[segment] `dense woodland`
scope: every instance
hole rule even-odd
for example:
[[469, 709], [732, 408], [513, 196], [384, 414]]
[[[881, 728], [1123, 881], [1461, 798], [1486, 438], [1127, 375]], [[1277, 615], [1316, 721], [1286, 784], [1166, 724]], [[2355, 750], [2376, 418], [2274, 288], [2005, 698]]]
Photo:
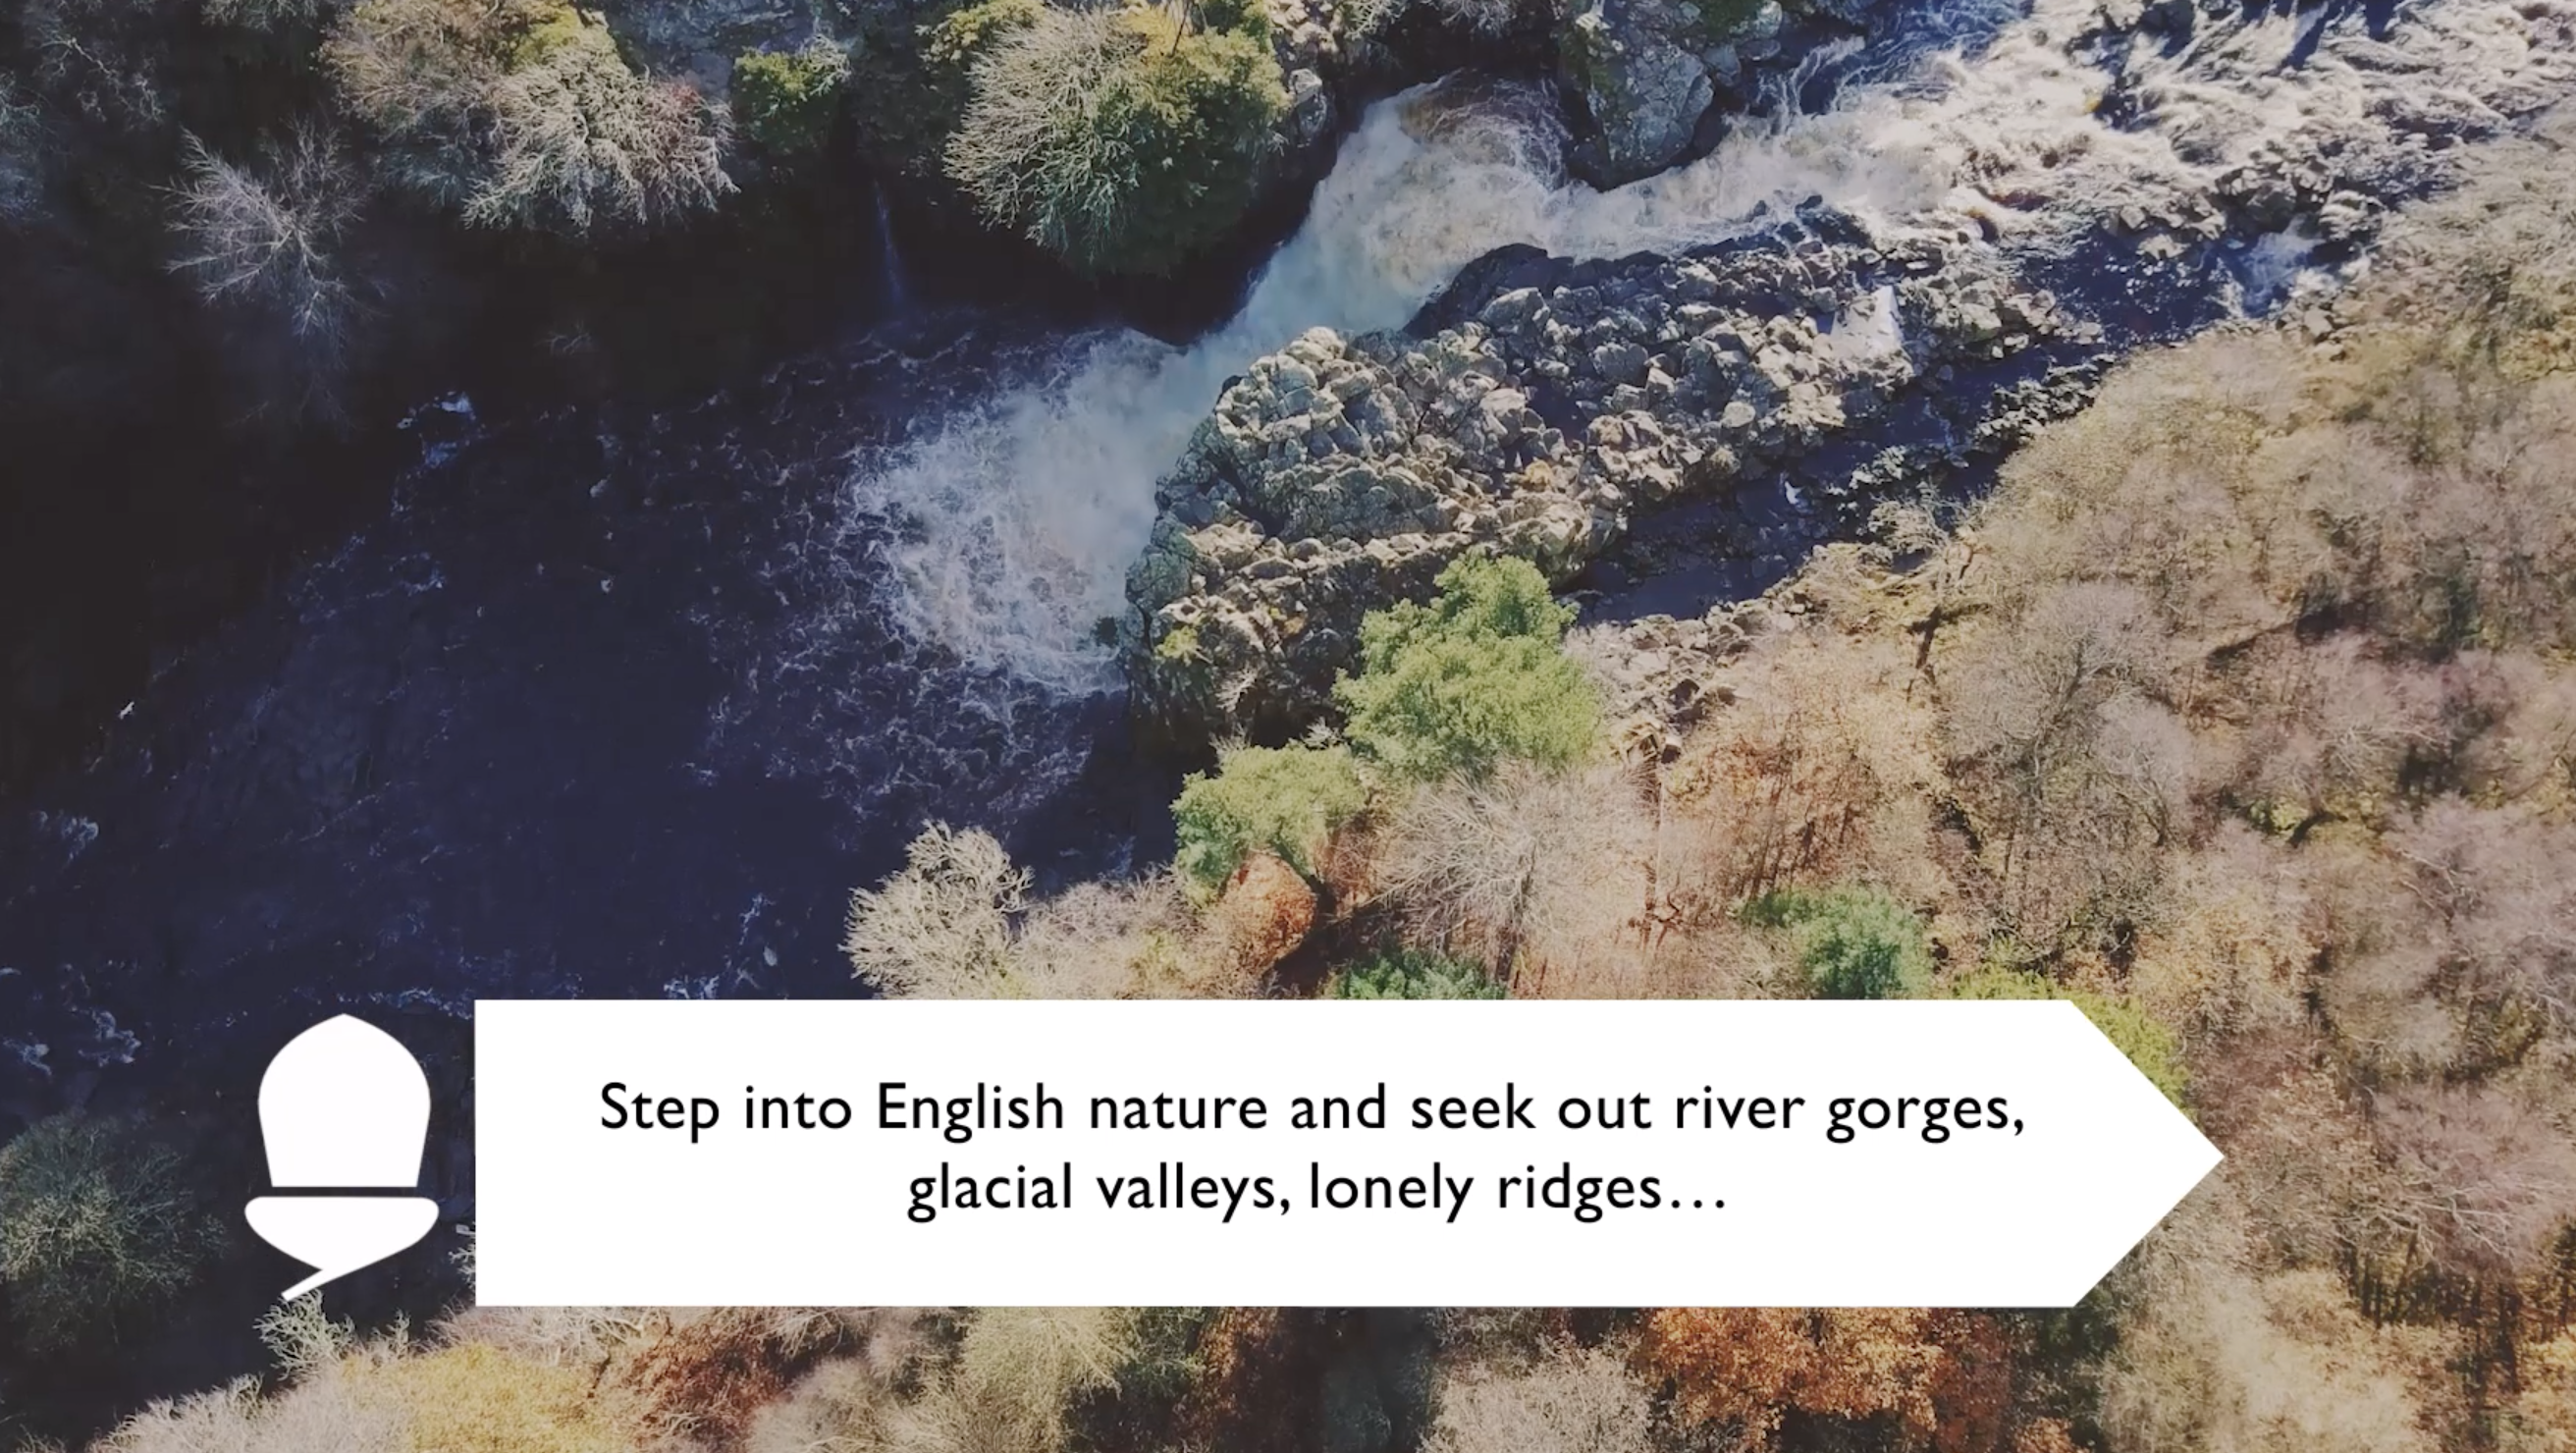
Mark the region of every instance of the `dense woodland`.
[[81, 748], [84, 726], [132, 695], [153, 648], [254, 597], [261, 579], [365, 502], [347, 479], [377, 476], [404, 412], [454, 389], [521, 409], [606, 396], [645, 402], [714, 386], [904, 299], [887, 296], [897, 232], [910, 238], [929, 281], [997, 300], [1033, 293], [1074, 312], [1114, 305], [1182, 327], [1230, 299], [1244, 260], [1294, 218], [1294, 160], [1282, 64], [1259, 6], [1045, 8], [1032, 0], [828, 1], [742, 17], [654, 0], [596, 10], [552, 0], [24, 0], [0, 11], [0, 418], [15, 476], [0, 505], [0, 781], [19, 782]]
[[[623, 1449], [1587, 1453], [1712, 1449], [2493, 1450], [2576, 1449], [2576, 551], [2576, 207], [2557, 180], [2564, 130], [2492, 147], [2461, 191], [2414, 214], [2361, 285], [2273, 325], [2242, 325], [2125, 365], [2088, 409], [2017, 453], [1985, 501], [1886, 508], [1873, 542], [1830, 547], [1764, 598], [1719, 612], [1718, 649], [1644, 666], [1656, 625], [1588, 626], [1519, 561], [1469, 560], [1443, 576], [1439, 597], [1372, 617], [1333, 728], [1288, 747], [1230, 749], [1175, 802], [1180, 851], [1169, 871], [1043, 895], [988, 835], [933, 826], [898, 874], [853, 896], [848, 954], [875, 991], [914, 996], [2070, 996], [2227, 1152], [2228, 1160], [2083, 1306], [2069, 1313], [1946, 1311], [1319, 1312], [1257, 1309], [457, 1312], [425, 1326], [355, 1328], [308, 1301], [271, 1315], [267, 1376], [140, 1411], [92, 1446], [109, 1453]], [[377, 137], [422, 196], [515, 226], [571, 229], [710, 202], [709, 114], [607, 66], [585, 23], [558, 13], [533, 32], [337, 26], [328, 65], [375, 97]], [[72, 1113], [0, 1147], [0, 1263], [10, 1400], [99, 1366], [224, 1255], [202, 1166], [166, 1125]], [[565, 194], [544, 165], [469, 141], [435, 95], [371, 70], [389, 45], [460, 46], [453, 75], [518, 96], [529, 47], [635, 103], [639, 142], [675, 166]], [[184, 216], [230, 216], [235, 196], [332, 185], [328, 144], [308, 139], [253, 185], [199, 151]], [[327, 274], [288, 258], [289, 297]]]

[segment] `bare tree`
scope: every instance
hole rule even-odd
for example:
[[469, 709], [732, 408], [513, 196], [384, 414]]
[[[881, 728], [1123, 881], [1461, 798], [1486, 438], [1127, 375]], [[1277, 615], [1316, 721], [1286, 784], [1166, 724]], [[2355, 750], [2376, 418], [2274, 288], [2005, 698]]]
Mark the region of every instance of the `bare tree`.
[[625, 62], [603, 22], [551, 0], [361, 0], [335, 24], [322, 56], [341, 99], [385, 143], [380, 162], [393, 184], [482, 225], [520, 227], [583, 236], [600, 227], [662, 227], [713, 207], [734, 185], [721, 164], [731, 136], [730, 113], [685, 82], [642, 77]]
[[684, 81], [646, 79], [627, 67], [605, 27], [584, 21], [575, 35], [554, 45], [539, 61], [509, 70], [488, 93], [496, 142], [492, 161], [463, 208], [466, 220], [483, 225], [515, 225], [582, 235], [603, 224], [660, 227], [712, 208], [734, 185], [721, 163], [731, 137], [730, 114]]
[[251, 303], [273, 309], [305, 346], [335, 352], [342, 348], [357, 303], [337, 264], [335, 249], [358, 212], [361, 193], [353, 172], [327, 130], [304, 124], [270, 152], [259, 172], [224, 160], [191, 134], [183, 139], [183, 182], [174, 189], [175, 225], [185, 249], [170, 268], [187, 277], [206, 301]]
[[1611, 1351], [1561, 1347], [1522, 1370], [1471, 1369], [1445, 1380], [1440, 1386], [1438, 1418], [1422, 1445], [1424, 1453], [1644, 1453], [1653, 1447], [1652, 1393]]
[[1513, 766], [1485, 784], [1454, 781], [1419, 790], [1393, 812], [1385, 830], [1378, 880], [1389, 899], [1401, 906], [1415, 938], [1480, 959], [1516, 979], [1525, 969], [1545, 973], [1640, 938], [1650, 890], [1647, 866], [1654, 831], [1632, 778], [1616, 767], [1564, 775]]
[[282, 407], [288, 413], [338, 417], [340, 385], [349, 368], [368, 308], [340, 253], [364, 196], [356, 174], [328, 131], [308, 122], [267, 148], [252, 167], [229, 162], [192, 135], [185, 137], [181, 181], [172, 189], [173, 227], [180, 247], [169, 268], [188, 280], [205, 303], [236, 315], [235, 354], [258, 408]]
[[932, 823], [909, 845], [907, 866], [877, 889], [854, 893], [844, 945], [858, 976], [897, 996], [936, 998], [1013, 997], [1019, 982], [1014, 963], [1013, 919], [1025, 909], [1030, 874], [1012, 864], [999, 842], [986, 833]]

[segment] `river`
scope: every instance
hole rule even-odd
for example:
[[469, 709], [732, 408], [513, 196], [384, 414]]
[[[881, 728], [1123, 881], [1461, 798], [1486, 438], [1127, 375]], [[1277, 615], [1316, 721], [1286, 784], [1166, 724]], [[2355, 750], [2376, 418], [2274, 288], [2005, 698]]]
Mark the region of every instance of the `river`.
[[[933, 817], [992, 828], [1049, 879], [1126, 870], [1167, 851], [1170, 774], [1130, 752], [1103, 626], [1153, 518], [1153, 485], [1229, 376], [1308, 327], [1397, 327], [1468, 261], [1511, 242], [1599, 258], [1721, 239], [1812, 195], [1870, 219], [1972, 225], [2037, 268], [2095, 255], [2115, 216], [2152, 217], [2317, 134], [2381, 146], [2375, 186], [2426, 185], [2436, 169], [2371, 100], [2404, 70], [2349, 58], [2392, 48], [2378, 18], [2313, 12], [2211, 21], [2188, 43], [2103, 32], [2091, 4], [1919, 6], [1871, 44], [1827, 53], [1701, 163], [1604, 195], [1563, 177], [1553, 107], [1525, 87], [1449, 85], [1383, 101], [1356, 125], [1301, 229], [1268, 261], [1235, 318], [1185, 346], [1114, 328], [1072, 334], [972, 308], [919, 313], [791, 361], [692, 407], [647, 412], [600, 405], [488, 425], [464, 396], [422, 404], [405, 426], [417, 449], [377, 518], [156, 674], [93, 760], [0, 807], [0, 1102], [32, 1113], [106, 1082], [247, 1086], [275, 1043], [334, 1008], [456, 1027], [476, 996], [853, 994], [837, 942], [847, 893], [891, 869], [913, 829]], [[2337, 241], [2309, 208], [2267, 235], [2219, 240], [2186, 296], [2138, 295], [2128, 306], [2190, 319], [2264, 310], [2327, 276]], [[2504, 109], [2537, 46], [2498, 38], [2506, 5], [2451, 0], [2410, 52], [2460, 93]]]

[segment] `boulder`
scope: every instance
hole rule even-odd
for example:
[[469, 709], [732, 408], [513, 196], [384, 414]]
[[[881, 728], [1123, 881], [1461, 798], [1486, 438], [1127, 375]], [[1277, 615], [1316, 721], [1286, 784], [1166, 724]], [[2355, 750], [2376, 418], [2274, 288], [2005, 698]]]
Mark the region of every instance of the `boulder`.
[[1589, 133], [1573, 154], [1576, 170], [1597, 185], [1613, 186], [1662, 171], [1684, 157], [1717, 93], [1708, 65], [1697, 52], [1709, 46], [1685, 46], [1682, 14], [1697, 12], [1663, 0], [1582, 0], [1559, 30], [1559, 77], [1581, 108]]

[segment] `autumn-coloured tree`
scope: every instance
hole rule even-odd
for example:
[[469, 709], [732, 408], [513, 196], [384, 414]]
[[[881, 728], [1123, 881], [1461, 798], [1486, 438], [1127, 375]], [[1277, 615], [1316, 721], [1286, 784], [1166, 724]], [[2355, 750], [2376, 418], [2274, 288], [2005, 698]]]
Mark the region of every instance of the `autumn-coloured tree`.
[[1987, 1314], [1906, 1309], [1819, 1310], [1674, 1308], [1649, 1314], [1635, 1356], [1641, 1371], [1670, 1389], [1676, 1414], [1693, 1423], [1717, 1425], [1754, 1444], [1766, 1441], [1792, 1416], [1885, 1424], [1904, 1447], [1946, 1453], [1978, 1453], [2007, 1447], [2013, 1427], [2013, 1343], [2000, 1324]]

